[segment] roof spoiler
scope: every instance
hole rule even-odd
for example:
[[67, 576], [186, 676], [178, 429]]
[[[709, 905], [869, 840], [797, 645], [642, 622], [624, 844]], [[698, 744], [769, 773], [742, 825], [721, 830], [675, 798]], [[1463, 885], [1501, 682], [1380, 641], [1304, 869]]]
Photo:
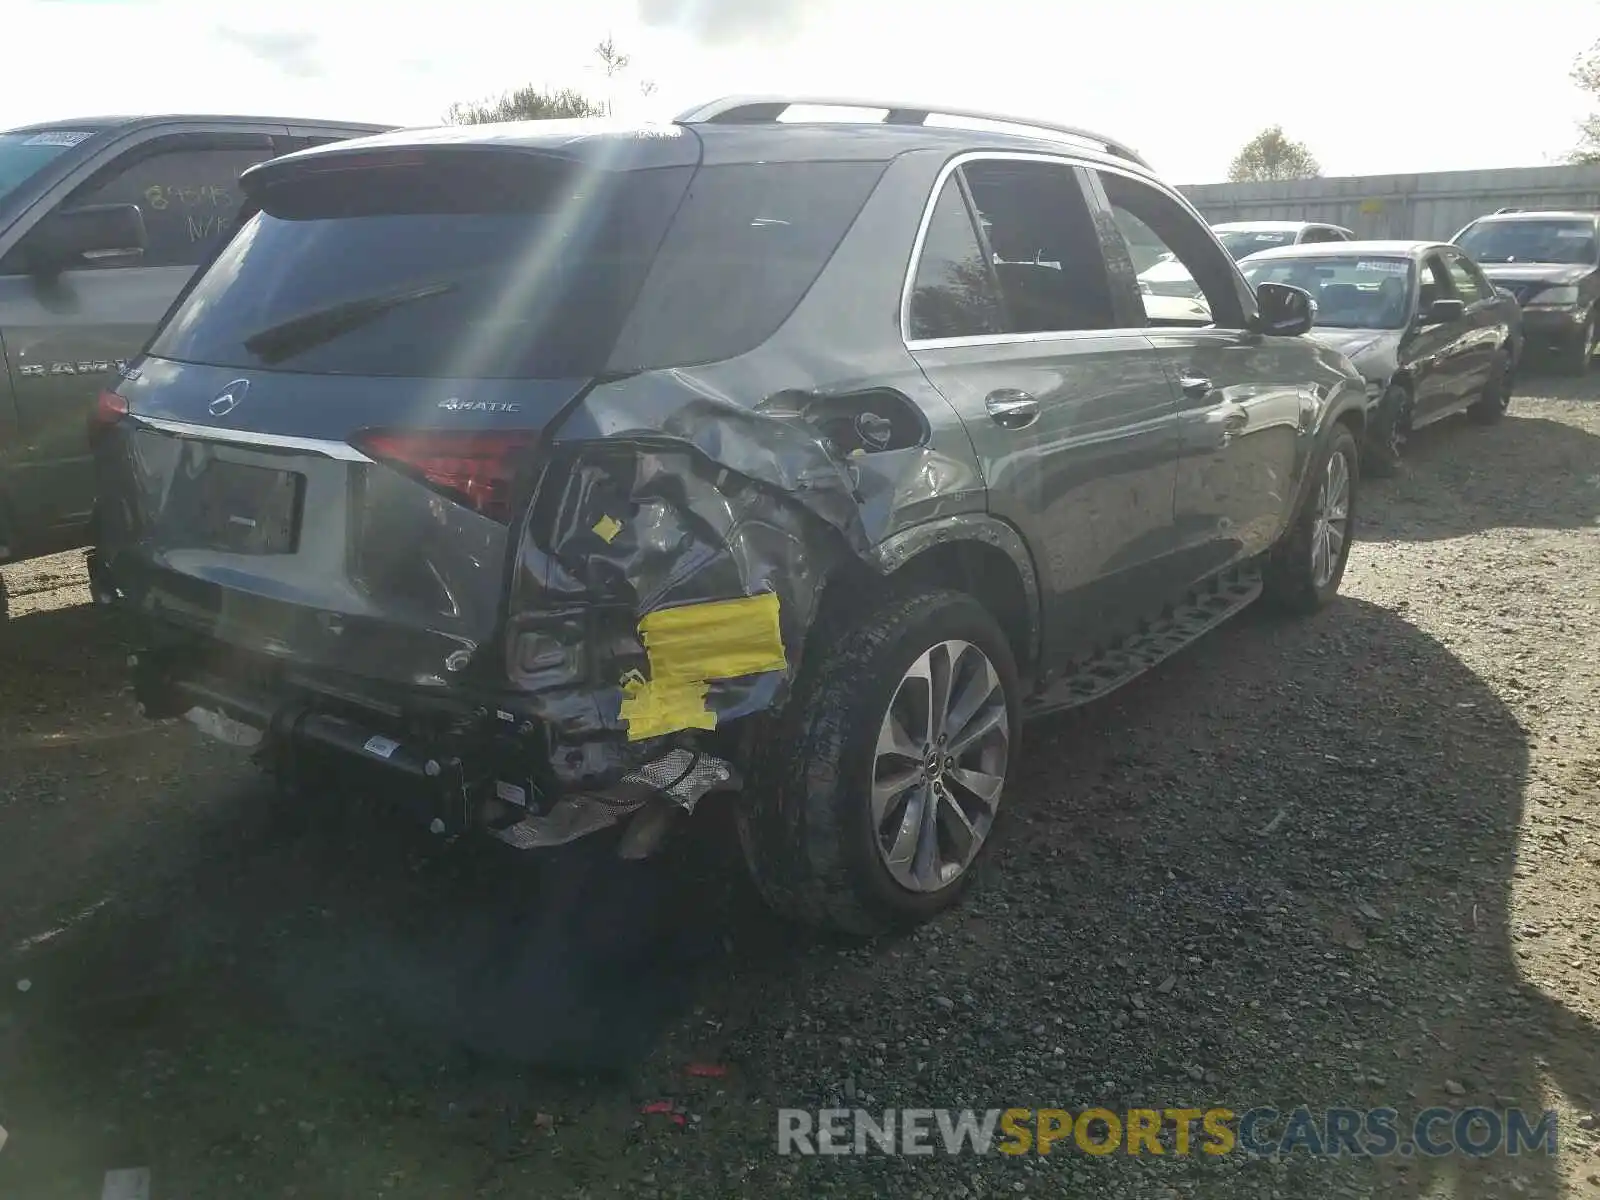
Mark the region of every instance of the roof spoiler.
[[940, 105], [923, 105], [854, 98], [763, 95], [726, 96], [691, 109], [675, 117], [675, 123], [686, 125], [698, 124], [777, 123], [788, 109], [795, 107], [813, 107], [885, 111], [881, 124], [922, 126], [933, 116], [1014, 126], [1021, 129], [1087, 144], [1094, 149], [1151, 170], [1149, 163], [1130, 147], [1119, 141], [1080, 127], [1044, 121], [1034, 118]]

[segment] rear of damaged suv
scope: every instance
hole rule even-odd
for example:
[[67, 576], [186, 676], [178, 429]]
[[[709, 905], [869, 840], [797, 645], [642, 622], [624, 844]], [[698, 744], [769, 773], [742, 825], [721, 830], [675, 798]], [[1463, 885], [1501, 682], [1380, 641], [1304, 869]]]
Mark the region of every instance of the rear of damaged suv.
[[[134, 662], [137, 697], [151, 718], [181, 717], [252, 752], [287, 782], [355, 773], [411, 805], [438, 832], [482, 828], [520, 848], [554, 845], [629, 818], [640, 841], [713, 789], [736, 787], [764, 715], [782, 709], [828, 580], [861, 561], [895, 514], [939, 507], [937, 491], [971, 479], [970, 446], [942, 454], [895, 377], [926, 387], [894, 333], [898, 272], [839, 270], [817, 283], [842, 242], [880, 243], [865, 208], [891, 164], [878, 145], [783, 131], [781, 160], [744, 131], [628, 130], [555, 122], [496, 131], [393, 135], [291, 155], [248, 171], [242, 182], [253, 215], [179, 300], [148, 350], [101, 401], [95, 437], [101, 496], [96, 596], [139, 613], [148, 638]], [[886, 389], [881, 404], [852, 391], [852, 377]], [[866, 305], [891, 336], [850, 317]]]

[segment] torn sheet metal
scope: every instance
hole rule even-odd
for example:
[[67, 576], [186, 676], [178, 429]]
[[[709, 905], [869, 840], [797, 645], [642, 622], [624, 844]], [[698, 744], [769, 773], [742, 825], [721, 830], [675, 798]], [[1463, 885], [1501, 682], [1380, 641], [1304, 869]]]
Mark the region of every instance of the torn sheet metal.
[[737, 719], [782, 704], [828, 571], [851, 552], [842, 536], [792, 496], [727, 468], [685, 441], [640, 435], [556, 448], [520, 536], [506, 628], [506, 677], [548, 732], [553, 779], [562, 792], [598, 789], [661, 756], [663, 737], [690, 745]]
[[701, 798], [712, 791], [738, 782], [731, 765], [719, 758], [685, 749], [673, 749], [658, 759], [624, 775], [616, 792], [605, 795], [572, 794], [558, 800], [548, 813], [530, 815], [510, 825], [491, 830], [497, 838], [519, 849], [547, 848], [565, 844], [629, 818], [656, 797], [691, 814]]
[[858, 431], [862, 411], [877, 419], [855, 443], [814, 417], [829, 398], [780, 392], [755, 405], [725, 393], [702, 375], [680, 369], [613, 380], [591, 390], [561, 420], [534, 507], [520, 532], [506, 628], [507, 675], [551, 733], [552, 769], [562, 789], [592, 787], [659, 754], [658, 738], [693, 744], [739, 718], [781, 706], [801, 657], [824, 582], [843, 560], [863, 557], [884, 531], [864, 525], [864, 513], [878, 526], [891, 509], [914, 508], [917, 488], [957, 494], [966, 485], [965, 467], [928, 449], [923, 419], [903, 397], [897, 413], [879, 416], [847, 396], [838, 408]]

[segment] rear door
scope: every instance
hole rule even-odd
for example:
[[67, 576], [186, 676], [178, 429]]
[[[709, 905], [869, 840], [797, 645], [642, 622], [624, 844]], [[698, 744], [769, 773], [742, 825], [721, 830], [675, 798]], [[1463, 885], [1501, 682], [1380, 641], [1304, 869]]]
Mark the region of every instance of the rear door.
[[[1279, 533], [1291, 507], [1299, 456], [1317, 407], [1314, 385], [1315, 353], [1302, 339], [1265, 337], [1247, 328], [1248, 287], [1232, 260], [1197, 216], [1166, 190], [1133, 175], [1101, 166], [1093, 171], [1099, 201], [1110, 209], [1117, 229], [1138, 228], [1168, 248], [1201, 286], [1212, 323], [1152, 323], [1148, 334], [1159, 351], [1179, 411], [1179, 444], [1174, 507], [1175, 534], [1191, 583], [1235, 561], [1267, 550]], [[1122, 270], [1113, 274], [1123, 295], [1132, 296], [1132, 276]]]
[[1083, 656], [1153, 614], [1171, 594], [1172, 509], [1175, 402], [1148, 339], [1119, 316], [1113, 303], [1098, 229], [1085, 198], [1083, 171], [1066, 160], [1033, 154], [967, 156], [945, 178], [922, 239], [905, 315], [908, 346], [930, 380], [954, 405], [968, 430], [984, 473], [991, 511], [1021, 531], [1035, 557], [1043, 585], [1047, 651], [1054, 665]]
[[91, 261], [48, 280], [24, 272], [28, 242], [25, 236], [0, 265], [0, 333], [5, 340], [18, 423], [18, 448], [11, 500], [22, 526], [46, 537], [85, 524], [93, 505], [93, 471], [85, 439], [85, 418], [96, 391], [119, 365], [137, 354], [201, 259], [231, 230], [239, 204], [238, 176], [244, 169], [274, 156], [274, 139], [264, 131], [156, 135], [121, 151], [61, 200], [55, 211], [95, 204], [132, 203], [141, 207], [149, 242], [141, 258]]

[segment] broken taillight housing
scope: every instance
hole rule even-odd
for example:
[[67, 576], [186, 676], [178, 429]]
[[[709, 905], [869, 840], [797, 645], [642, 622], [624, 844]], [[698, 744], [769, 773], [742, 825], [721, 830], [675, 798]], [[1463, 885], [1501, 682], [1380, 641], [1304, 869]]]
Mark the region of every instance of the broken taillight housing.
[[102, 433], [122, 420], [130, 412], [127, 400], [113, 391], [103, 389], [98, 395], [96, 402], [87, 419], [89, 441], [93, 443]]
[[351, 439], [352, 444], [372, 458], [411, 473], [437, 491], [495, 521], [508, 525], [514, 515], [515, 487], [519, 469], [526, 463], [537, 436], [535, 432], [397, 431], [366, 431]]

